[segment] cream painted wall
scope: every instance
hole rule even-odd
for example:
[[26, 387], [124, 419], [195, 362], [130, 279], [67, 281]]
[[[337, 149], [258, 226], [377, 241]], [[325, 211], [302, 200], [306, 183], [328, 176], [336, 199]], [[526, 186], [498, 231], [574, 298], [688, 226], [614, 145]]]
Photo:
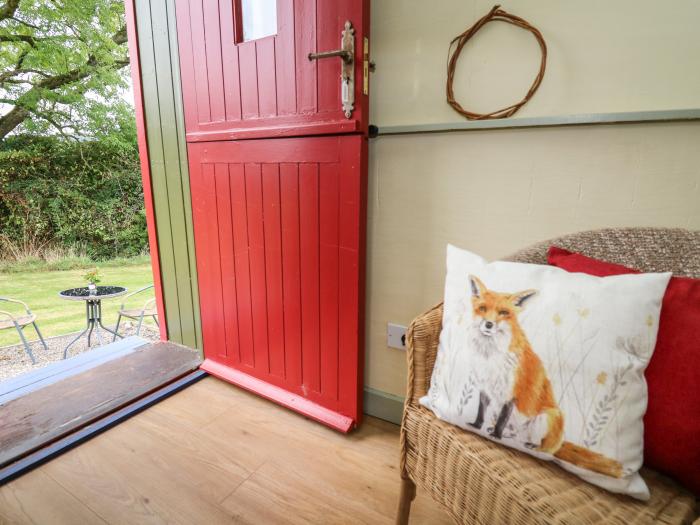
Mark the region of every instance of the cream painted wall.
[[[690, 122], [486, 130], [433, 134], [382, 136], [370, 141], [368, 252], [366, 386], [397, 395], [405, 394], [405, 352], [386, 347], [386, 322], [409, 323], [412, 318], [442, 299], [445, 246], [450, 242], [495, 259], [535, 242], [570, 232], [609, 226], [677, 226], [700, 229], [700, 121]], [[540, 27], [551, 49], [547, 75], [536, 97], [518, 116], [533, 116], [689, 108], [700, 108], [700, 38], [696, 29], [700, 18], [700, 1], [682, 0], [666, 3], [653, 0], [580, 1], [576, 0], [512, 0], [503, 7]], [[454, 0], [373, 0], [371, 52], [378, 69], [372, 78], [371, 121], [378, 126], [463, 121], [444, 101], [445, 64], [448, 41], [489, 10], [493, 2]], [[486, 110], [508, 104], [525, 92], [539, 63], [538, 47], [531, 35], [505, 24], [493, 24], [465, 52], [458, 82], [469, 108]]]
[[690, 122], [473, 131], [436, 134], [380, 137], [370, 142], [368, 249], [366, 385], [398, 396], [405, 393], [405, 352], [386, 347], [386, 322], [409, 323], [412, 318], [441, 300], [444, 275], [445, 246], [448, 242], [475, 251], [488, 258], [498, 258], [532, 243], [566, 233], [607, 226], [679, 226], [700, 230], [700, 122]]
[[[514, 118], [635, 111], [700, 108], [700, 38], [697, 33], [700, 22], [700, 3], [696, 0], [676, 0], [669, 2], [654, 0], [511, 0], [503, 4], [504, 9], [524, 18], [540, 29], [548, 44], [548, 62], [546, 75], [536, 95]], [[493, 0], [373, 0], [371, 47], [377, 70], [372, 79], [372, 123], [382, 126], [463, 121], [445, 102], [446, 57], [450, 40], [470, 26], [493, 6]], [[468, 109], [483, 112], [498, 109], [520, 100], [530, 86], [539, 65], [540, 49], [530, 33], [505, 23], [489, 23], [468, 43], [460, 58], [455, 83], [458, 100]]]

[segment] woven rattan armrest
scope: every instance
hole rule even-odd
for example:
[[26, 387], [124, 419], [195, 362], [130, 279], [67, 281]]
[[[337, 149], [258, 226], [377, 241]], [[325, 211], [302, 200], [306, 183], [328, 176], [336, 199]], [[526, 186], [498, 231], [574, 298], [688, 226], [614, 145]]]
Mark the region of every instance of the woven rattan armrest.
[[417, 404], [419, 399], [427, 393], [436, 357], [441, 328], [443, 307], [441, 302], [412, 321], [407, 332], [408, 385], [407, 402]]

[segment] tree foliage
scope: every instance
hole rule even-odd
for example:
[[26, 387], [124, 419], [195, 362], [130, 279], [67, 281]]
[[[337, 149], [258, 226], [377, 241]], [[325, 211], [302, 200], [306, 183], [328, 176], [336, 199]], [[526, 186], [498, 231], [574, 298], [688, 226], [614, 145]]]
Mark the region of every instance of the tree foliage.
[[56, 133], [77, 139], [96, 138], [133, 124], [133, 111], [120, 95], [127, 86], [127, 72], [128, 57], [123, 0], [0, 0], [0, 141], [13, 132], [36, 134]]
[[126, 145], [126, 141], [68, 141], [55, 136], [37, 137], [26, 136], [9, 136], [0, 146], [0, 259], [12, 258], [7, 247], [31, 247], [39, 256], [44, 248], [59, 247], [70, 248], [96, 259], [138, 255], [147, 251], [148, 242], [143, 198], [136, 144]]

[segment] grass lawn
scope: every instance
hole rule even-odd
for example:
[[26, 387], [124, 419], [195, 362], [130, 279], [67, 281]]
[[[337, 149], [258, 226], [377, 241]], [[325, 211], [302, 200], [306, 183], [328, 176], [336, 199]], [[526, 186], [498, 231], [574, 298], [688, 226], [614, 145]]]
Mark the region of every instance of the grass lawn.
[[[52, 271], [0, 272], [0, 296], [8, 297], [25, 301], [37, 316], [37, 321], [44, 337], [56, 336], [84, 329], [86, 322], [85, 302], [63, 300], [57, 295], [62, 290], [86, 285], [83, 277], [85, 269]], [[153, 282], [150, 263], [141, 258], [134, 261], [120, 261], [116, 265], [110, 262], [98, 264], [102, 278], [101, 285], [114, 285], [125, 286], [130, 292]], [[105, 299], [102, 304], [103, 323], [108, 326], [115, 324], [118, 310], [124, 298]], [[0, 347], [21, 342], [15, 329], [0, 330]], [[149, 290], [131, 299], [127, 306], [139, 307], [147, 300], [153, 297], [153, 290]], [[0, 309], [18, 313], [23, 310], [5, 302], [0, 302]], [[38, 339], [31, 325], [24, 330], [29, 340]]]

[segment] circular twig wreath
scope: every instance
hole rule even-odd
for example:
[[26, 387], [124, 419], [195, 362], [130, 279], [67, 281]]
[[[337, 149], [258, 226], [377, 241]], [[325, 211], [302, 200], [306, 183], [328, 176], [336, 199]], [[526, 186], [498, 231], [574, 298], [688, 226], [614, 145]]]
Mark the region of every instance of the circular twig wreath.
[[[483, 17], [467, 30], [453, 39], [450, 44], [448, 52], [447, 82], [446, 87], [447, 101], [458, 113], [471, 120], [478, 120], [497, 119], [510, 117], [529, 101], [537, 90], [544, 76], [546, 65], [547, 49], [546, 44], [539, 30], [523, 19], [500, 9], [500, 5], [496, 5]], [[453, 84], [457, 61], [465, 45], [483, 26], [492, 21], [502, 21], [530, 31], [538, 42], [542, 53], [539, 71], [525, 97], [520, 101], [503, 109], [483, 114], [472, 112], [465, 109], [456, 100], [454, 95]]]

